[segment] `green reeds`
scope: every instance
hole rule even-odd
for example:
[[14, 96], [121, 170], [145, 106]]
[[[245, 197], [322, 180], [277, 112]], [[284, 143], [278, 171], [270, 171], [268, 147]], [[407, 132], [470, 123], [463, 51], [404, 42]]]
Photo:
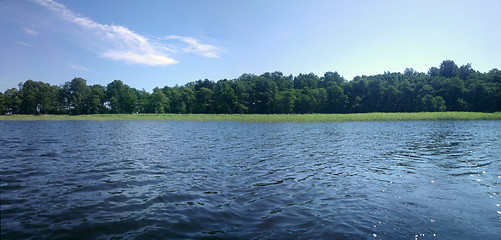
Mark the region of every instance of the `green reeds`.
[[368, 113], [346, 114], [109, 114], [87, 115], [79, 115], [75, 116], [67, 115], [20, 115], [0, 116], [0, 121], [117, 121], [121, 120], [136, 121], [141, 121], [145, 120], [152, 121], [229, 121], [252, 122], [321, 122], [344, 121], [418, 121], [429, 120], [433, 121], [442, 120], [501, 120], [501, 112], [491, 113], [467, 112], [418, 112], [416, 113]]

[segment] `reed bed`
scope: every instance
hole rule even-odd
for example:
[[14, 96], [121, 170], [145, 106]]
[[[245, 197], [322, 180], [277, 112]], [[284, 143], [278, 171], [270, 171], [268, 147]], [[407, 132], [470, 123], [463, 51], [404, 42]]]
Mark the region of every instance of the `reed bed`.
[[501, 112], [490, 113], [468, 112], [417, 112], [415, 113], [365, 113], [343, 114], [112, 114], [80, 115], [75, 116], [67, 115], [20, 115], [0, 116], [0, 121], [124, 121], [122, 120], [131, 121], [228, 121], [251, 122], [331, 122], [354, 121], [429, 121], [452, 120], [501, 120]]

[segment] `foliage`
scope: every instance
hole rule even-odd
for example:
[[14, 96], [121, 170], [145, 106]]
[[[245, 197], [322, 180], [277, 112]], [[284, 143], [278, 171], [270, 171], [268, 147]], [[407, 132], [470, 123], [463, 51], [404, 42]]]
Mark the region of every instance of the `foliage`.
[[181, 86], [155, 88], [152, 93], [130, 87], [119, 80], [115, 80], [106, 86], [96, 85], [88, 86], [85, 79], [75, 78], [59, 87], [46, 83], [29, 80], [19, 85], [19, 89], [11, 88], [0, 95], [0, 114], [69, 114], [73, 115], [92, 114], [169, 113], [188, 114], [192, 113], [203, 114], [232, 114], [349, 113], [386, 112], [434, 112], [455, 111], [490, 112], [501, 111], [501, 70], [493, 69], [487, 73], [481, 73], [473, 69], [470, 64], [459, 67], [451, 60], [445, 60], [437, 67], [431, 67], [427, 74], [418, 72], [411, 68], [405, 69], [404, 73], [386, 73], [370, 76], [358, 76], [348, 82], [336, 72], [328, 72], [319, 77], [312, 73], [286, 76], [280, 72], [268, 72], [261, 75], [245, 74], [233, 80], [222, 79], [218, 81], [200, 80]]

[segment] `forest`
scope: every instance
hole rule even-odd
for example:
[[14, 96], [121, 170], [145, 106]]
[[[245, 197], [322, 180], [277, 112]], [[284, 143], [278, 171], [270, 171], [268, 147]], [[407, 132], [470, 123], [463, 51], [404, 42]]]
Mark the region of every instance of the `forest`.
[[327, 72], [320, 77], [312, 73], [287, 76], [280, 72], [267, 72], [261, 75], [244, 74], [235, 79], [214, 81], [206, 79], [187, 83], [183, 86], [156, 88], [150, 93], [145, 90], [138, 90], [127, 85], [120, 80], [115, 80], [105, 86], [97, 84], [88, 86], [86, 79], [76, 78], [60, 86], [38, 81], [28, 80], [19, 84], [18, 88], [11, 88], [0, 94], [0, 114], [6, 115], [17, 114], [68, 114], [72, 115], [93, 114], [168, 113], [268, 114], [307, 113], [356, 113], [379, 112], [431, 112], [454, 111], [491, 112], [501, 111], [501, 70], [493, 69], [486, 73], [482, 73], [473, 69], [470, 63], [459, 67], [451, 60], [445, 60], [437, 67], [431, 67], [427, 73], [418, 72], [410, 68], [405, 69], [404, 73], [392, 72], [370, 76], [358, 76], [349, 82], [336, 72]]

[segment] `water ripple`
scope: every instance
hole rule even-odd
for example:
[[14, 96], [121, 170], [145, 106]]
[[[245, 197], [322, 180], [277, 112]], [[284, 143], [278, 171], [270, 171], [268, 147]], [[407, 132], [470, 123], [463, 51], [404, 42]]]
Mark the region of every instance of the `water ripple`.
[[496, 239], [501, 231], [501, 185], [500, 136], [501, 121], [467, 122], [399, 122], [285, 123], [261, 124], [222, 122], [124, 122], [0, 122], [1, 163], [0, 172], [2, 239], [56, 238], [111, 239], [271, 239], [294, 238], [324, 239], [410, 239], [435, 236], [445, 239], [468, 238]]

